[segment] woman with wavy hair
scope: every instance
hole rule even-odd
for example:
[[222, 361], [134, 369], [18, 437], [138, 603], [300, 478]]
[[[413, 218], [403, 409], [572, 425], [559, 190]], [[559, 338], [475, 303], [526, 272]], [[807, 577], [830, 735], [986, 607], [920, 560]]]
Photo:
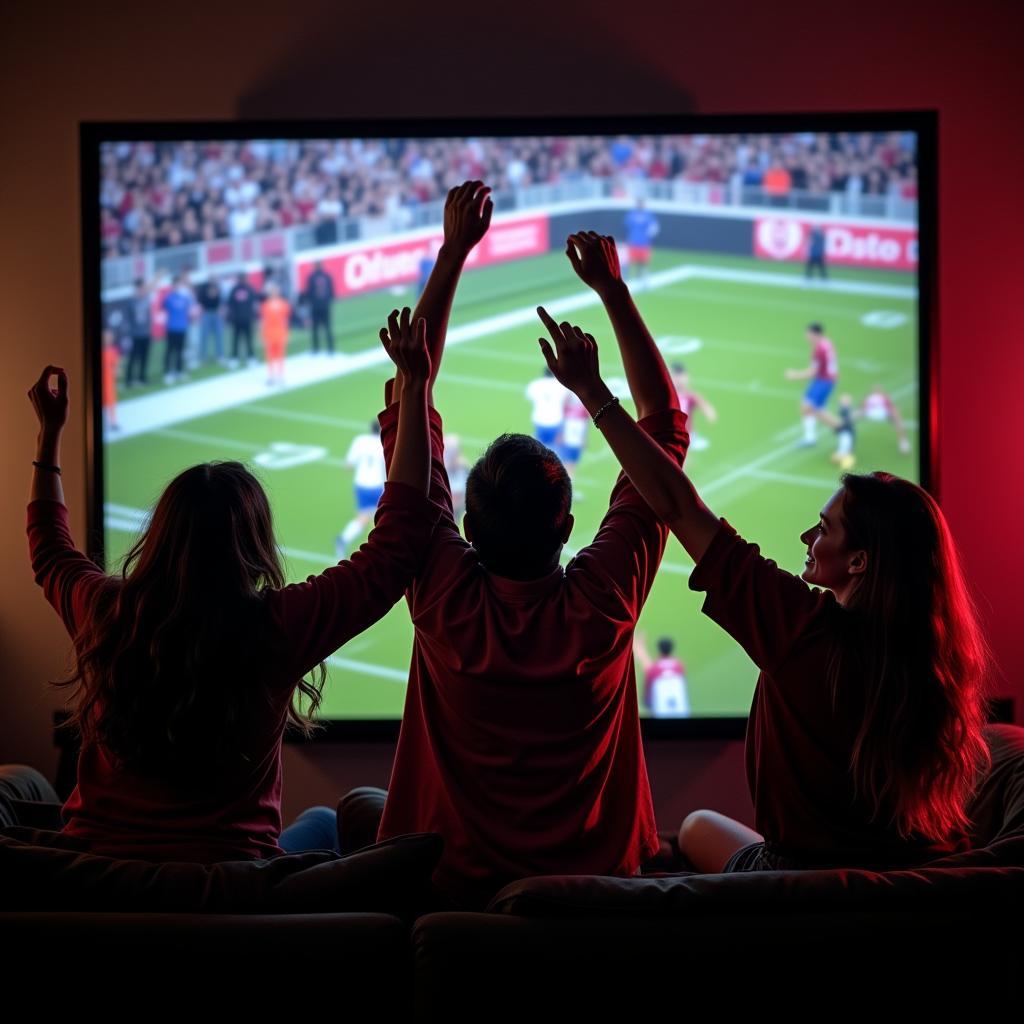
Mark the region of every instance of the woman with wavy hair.
[[266, 494], [258, 480], [238, 462], [211, 462], [184, 470], [163, 491], [145, 531], [127, 555], [121, 574], [108, 576], [73, 546], [60, 476], [61, 438], [68, 414], [68, 381], [64, 370], [48, 365], [29, 394], [41, 425], [27, 521], [34, 576], [74, 639], [77, 671], [68, 681], [77, 695], [73, 719], [83, 738], [76, 787], [64, 808], [65, 832], [87, 841], [91, 851], [107, 855], [202, 862], [273, 857], [296, 847], [281, 838], [281, 742], [287, 723], [310, 731], [325, 680], [324, 658], [383, 616], [405, 592], [437, 518], [426, 496], [429, 474], [427, 395], [430, 367], [423, 320], [410, 324], [409, 309], [392, 313], [380, 339], [406, 380], [395, 454], [372, 534], [352, 557], [301, 583], [286, 586]]
[[[709, 510], [686, 475], [638, 428], [601, 380], [594, 338], [567, 323], [557, 324], [541, 311], [556, 348], [543, 338], [540, 345], [554, 374], [585, 403], [636, 488], [695, 560], [689, 586], [706, 594], [703, 611], [739, 642], [760, 670], [747, 729], [746, 765], [757, 831], [713, 811], [695, 811], [681, 824], [679, 847], [699, 871], [852, 866], [881, 868], [921, 863], [960, 847], [968, 830], [967, 804], [989, 756], [983, 733], [988, 654], [948, 526], [935, 500], [919, 486], [889, 474], [848, 475], [800, 539], [807, 552], [801, 578], [784, 571]], [[620, 287], [612, 239], [588, 233], [571, 237], [569, 254], [602, 289]]]

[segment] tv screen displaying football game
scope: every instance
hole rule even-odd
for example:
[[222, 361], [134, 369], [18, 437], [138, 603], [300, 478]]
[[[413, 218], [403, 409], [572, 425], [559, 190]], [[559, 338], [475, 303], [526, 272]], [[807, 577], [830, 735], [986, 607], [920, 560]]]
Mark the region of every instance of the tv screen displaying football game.
[[[708, 505], [783, 567], [800, 574], [807, 551], [799, 539], [847, 472], [883, 469], [920, 481], [928, 394], [920, 358], [918, 246], [919, 132], [909, 130], [833, 130], [822, 117], [812, 130], [683, 132], [635, 130], [488, 135], [437, 131], [431, 138], [328, 133], [298, 139], [280, 128], [239, 139], [238, 124], [211, 138], [211, 124], [174, 138], [95, 125], [85, 211], [94, 224], [92, 352], [98, 407], [95, 429], [106, 568], [116, 570], [167, 482], [183, 468], [205, 460], [240, 459], [256, 472], [268, 491], [289, 580], [302, 580], [353, 552], [367, 536], [386, 473], [376, 422], [392, 367], [377, 338], [391, 309], [416, 304], [442, 241], [442, 210], [450, 187], [477, 178], [493, 188], [493, 224], [468, 261], [454, 306], [434, 402], [445, 419], [445, 459], [459, 518], [467, 474], [490, 441], [503, 432], [535, 434], [558, 453], [572, 476], [575, 527], [564, 561], [594, 537], [619, 468], [603, 438], [543, 367], [536, 306], [579, 324], [599, 341], [603, 373], [615, 393], [632, 408], [613, 333], [598, 299], [579, 281], [565, 255], [567, 235], [586, 228], [615, 237], [624, 277], [671, 370], [692, 437], [685, 467]], [[702, 596], [687, 588], [692, 563], [672, 537], [639, 623], [635, 648], [639, 703], [644, 716], [699, 719], [746, 716], [758, 672], [738, 645], [700, 612]], [[412, 640], [408, 609], [403, 603], [329, 658], [321, 717], [344, 720], [398, 719], [402, 715]]]

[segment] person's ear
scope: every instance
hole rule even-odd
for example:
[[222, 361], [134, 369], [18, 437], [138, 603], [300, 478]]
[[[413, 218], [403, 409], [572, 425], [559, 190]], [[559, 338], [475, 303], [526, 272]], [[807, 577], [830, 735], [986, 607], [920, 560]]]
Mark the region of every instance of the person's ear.
[[864, 574], [867, 570], [868, 560], [866, 551], [862, 550], [856, 550], [850, 557], [848, 564], [848, 573], [855, 576]]
[[463, 517], [462, 525], [465, 538], [468, 542], [472, 543], [473, 537], [472, 519], [470, 514], [466, 512]]
[[563, 544], [567, 542], [571, 534], [574, 524], [574, 516], [570, 513], [567, 517], [566, 523], [561, 540]]

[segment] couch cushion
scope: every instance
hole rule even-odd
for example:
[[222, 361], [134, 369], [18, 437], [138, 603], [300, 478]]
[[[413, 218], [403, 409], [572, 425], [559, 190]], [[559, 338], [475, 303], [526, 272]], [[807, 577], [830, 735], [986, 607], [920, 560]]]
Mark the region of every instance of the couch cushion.
[[972, 847], [982, 847], [1014, 835], [1024, 836], [1024, 727], [1006, 724], [991, 724], [985, 730], [992, 759], [991, 768], [975, 793], [968, 810], [972, 823]]
[[0, 830], [0, 905], [6, 910], [127, 911], [241, 913], [267, 911], [286, 913], [407, 910], [429, 887], [429, 880], [443, 850], [440, 836], [429, 834], [400, 837], [341, 858], [325, 850], [287, 855], [267, 860], [222, 862], [217, 864], [165, 863], [113, 859], [90, 854], [81, 841], [58, 833], [15, 827]]
[[761, 912], [768, 913], [818, 912], [844, 908], [852, 910], [919, 908], [941, 901], [942, 906], [965, 904], [976, 906], [988, 900], [1008, 909], [1024, 905], [1024, 867], [953, 869], [930, 868], [879, 873], [855, 869], [741, 872], [724, 874], [683, 874], [638, 878], [619, 878], [592, 876], [548, 876], [522, 880], [505, 887], [487, 907], [492, 912], [530, 917], [560, 917], [663, 916]]

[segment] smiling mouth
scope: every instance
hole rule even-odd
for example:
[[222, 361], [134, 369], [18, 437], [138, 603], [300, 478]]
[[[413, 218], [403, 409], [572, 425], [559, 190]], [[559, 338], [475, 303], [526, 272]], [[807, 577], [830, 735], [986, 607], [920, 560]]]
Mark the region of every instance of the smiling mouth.
[[814, 559], [809, 554], [805, 559], [805, 565], [809, 566], [814, 564]]

